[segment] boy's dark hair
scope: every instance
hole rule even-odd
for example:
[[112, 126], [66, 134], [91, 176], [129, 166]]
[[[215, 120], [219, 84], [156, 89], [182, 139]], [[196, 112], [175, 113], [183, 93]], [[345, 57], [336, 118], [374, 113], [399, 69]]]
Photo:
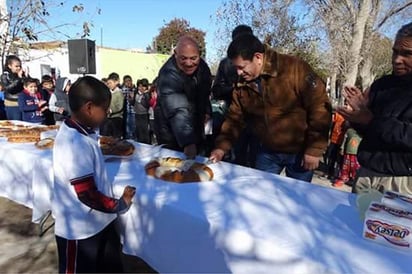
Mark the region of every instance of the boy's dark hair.
[[243, 25], [243, 24], [235, 27], [232, 32], [232, 40], [236, 39], [239, 35], [241, 35], [248, 34], [253, 35], [253, 31], [251, 27], [247, 25]]
[[229, 59], [234, 59], [240, 56], [241, 57], [245, 60], [247, 60], [252, 61], [255, 53], [264, 53], [264, 46], [260, 41], [258, 38], [253, 35], [248, 34], [244, 34], [239, 36], [231, 42], [229, 46], [227, 51], [227, 55]]
[[132, 77], [130, 75], [127, 75], [123, 76], [123, 82], [127, 80], [128, 79], [132, 80]]
[[404, 25], [398, 30], [398, 31], [396, 35], [396, 39], [403, 38], [411, 38], [412, 36], [412, 22], [409, 23]]
[[149, 82], [148, 79], [144, 78], [140, 80], [139, 84], [140, 84], [145, 87], [148, 87], [149, 86]]
[[110, 73], [108, 77], [108, 80], [119, 81], [120, 81], [120, 78], [118, 73], [112, 72], [114, 73]]
[[41, 82], [42, 84], [48, 82], [52, 82], [53, 84], [53, 78], [49, 75], [43, 75], [41, 79]]
[[23, 82], [23, 86], [26, 87], [30, 84], [32, 83], [36, 83], [34, 84], [38, 85], [38, 79], [28, 77], [24, 79]]
[[15, 55], [8, 55], [5, 60], [4, 69], [2, 70], [10, 72], [10, 70], [8, 66], [9, 65], [13, 62], [16, 61], [20, 62], [21, 64], [21, 62], [20, 58]]
[[83, 105], [90, 101], [97, 106], [104, 106], [109, 104], [111, 99], [111, 93], [108, 87], [104, 83], [97, 79], [91, 76], [84, 76], [75, 81], [71, 86], [69, 94], [69, 103], [70, 109], [74, 112], [79, 111]]

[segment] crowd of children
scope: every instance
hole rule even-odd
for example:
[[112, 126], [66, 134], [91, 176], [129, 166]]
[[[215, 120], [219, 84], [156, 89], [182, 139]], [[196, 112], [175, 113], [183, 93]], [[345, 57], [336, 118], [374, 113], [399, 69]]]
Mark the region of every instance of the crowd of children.
[[100, 131], [101, 135], [112, 136], [118, 138], [123, 138], [132, 139], [142, 143], [151, 144], [156, 144], [156, 140], [154, 126], [155, 126], [154, 119], [153, 110], [156, 105], [157, 99], [155, 80], [151, 85], [146, 78], [137, 80], [136, 85], [134, 84], [131, 76], [127, 75], [123, 76], [123, 83], [120, 83], [120, 77], [117, 73], [113, 72], [106, 78], [101, 79], [110, 89], [112, 96], [111, 104], [108, 112], [107, 119], [101, 126]]
[[[7, 56], [0, 83], [0, 119], [19, 120], [39, 124], [51, 125], [56, 124], [60, 125], [66, 119], [71, 117], [71, 109], [69, 105], [69, 93], [71, 86], [71, 82], [66, 76], [55, 79], [50, 75], [43, 75], [41, 81], [32, 78], [23, 71], [21, 60], [15, 55]], [[148, 144], [156, 144], [153, 109], [156, 105], [157, 98], [156, 87], [144, 78], [139, 80], [134, 84], [131, 75], [125, 75], [121, 84], [119, 74], [114, 72], [102, 80], [111, 91], [111, 101], [107, 116], [100, 128], [100, 134], [117, 138], [131, 139]]]
[[16, 55], [11, 55], [6, 57], [5, 65], [1, 76], [0, 89], [0, 119], [19, 120], [39, 124], [52, 125], [56, 123], [60, 123], [65, 119], [70, 117], [70, 111], [68, 99], [68, 94], [70, 87], [70, 80], [64, 77], [56, 79], [49, 75], [43, 75], [41, 81], [31, 77], [24, 72], [22, 68], [21, 61]]

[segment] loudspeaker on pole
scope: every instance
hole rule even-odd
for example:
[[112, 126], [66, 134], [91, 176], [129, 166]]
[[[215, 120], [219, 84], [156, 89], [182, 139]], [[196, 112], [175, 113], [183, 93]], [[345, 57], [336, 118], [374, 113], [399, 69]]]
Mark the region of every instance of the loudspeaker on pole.
[[68, 41], [69, 65], [71, 74], [96, 74], [95, 46], [95, 42], [91, 40], [87, 39], [73, 39]]

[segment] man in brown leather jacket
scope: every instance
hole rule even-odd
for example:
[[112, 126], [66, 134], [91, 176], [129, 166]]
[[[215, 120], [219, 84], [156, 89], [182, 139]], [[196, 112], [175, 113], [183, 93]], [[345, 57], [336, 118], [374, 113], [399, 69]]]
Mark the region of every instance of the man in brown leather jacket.
[[228, 56], [232, 61], [242, 81], [238, 83], [233, 93], [232, 103], [221, 129], [221, 133], [216, 140], [216, 147], [209, 158], [214, 161], [220, 161], [229, 150], [238, 137], [240, 132], [246, 125], [250, 125], [261, 144], [256, 158], [256, 168], [262, 170], [279, 174], [286, 167], [286, 176], [310, 182], [313, 175], [313, 170], [318, 167], [320, 158], [326, 148], [328, 140], [328, 133], [331, 121], [331, 105], [325, 89], [325, 84], [313, 71], [307, 63], [296, 57], [280, 54], [270, 48], [264, 46], [254, 35], [243, 35], [232, 41], [228, 49]]

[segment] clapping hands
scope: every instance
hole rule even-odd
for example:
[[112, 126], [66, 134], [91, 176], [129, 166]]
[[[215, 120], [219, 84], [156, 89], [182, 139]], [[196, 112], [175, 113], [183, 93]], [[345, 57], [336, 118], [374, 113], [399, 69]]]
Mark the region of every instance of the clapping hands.
[[352, 86], [348, 86], [344, 88], [343, 96], [347, 102], [347, 106], [339, 107], [337, 108], [337, 112], [343, 116], [347, 121], [356, 123], [361, 124], [368, 124], [373, 118], [372, 112], [368, 109], [369, 97], [369, 88], [363, 94], [360, 89]]

